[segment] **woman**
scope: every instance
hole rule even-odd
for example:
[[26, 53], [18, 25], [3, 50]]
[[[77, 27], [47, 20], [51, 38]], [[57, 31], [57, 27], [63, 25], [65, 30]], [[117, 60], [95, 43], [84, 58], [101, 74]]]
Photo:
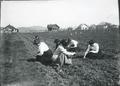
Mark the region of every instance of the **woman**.
[[78, 47], [77, 49], [78, 45], [78, 41], [68, 38], [67, 41], [68, 39], [68, 43], [67, 50], [69, 51], [73, 51], [73, 52], [77, 51]]
[[72, 61], [71, 56], [72, 56], [76, 53], [74, 52], [69, 52], [64, 48], [66, 48], [68, 43], [64, 40], [61, 40], [60, 44], [59, 45], [53, 54], [52, 59], [54, 63], [58, 65], [58, 71], [63, 65], [64, 64], [72, 64]]
[[38, 61], [45, 62], [50, 62], [51, 60], [51, 58], [53, 54], [52, 52], [46, 43], [45, 43], [42, 39], [38, 45], [37, 59]]
[[94, 42], [95, 41], [91, 40], [87, 43], [89, 43], [88, 47], [84, 55], [84, 58], [87, 58], [85, 57], [90, 58], [99, 58], [99, 44]]

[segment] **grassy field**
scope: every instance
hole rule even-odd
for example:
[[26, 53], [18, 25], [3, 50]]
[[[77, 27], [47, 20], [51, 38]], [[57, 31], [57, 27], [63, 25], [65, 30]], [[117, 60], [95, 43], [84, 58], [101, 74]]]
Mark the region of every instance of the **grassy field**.
[[[118, 67], [119, 59], [118, 57], [120, 53], [120, 42], [118, 30], [111, 31], [101, 30], [96, 30], [92, 31], [90, 30], [88, 31], [68, 31], [50, 32], [30, 33], [21, 33], [3, 34], [3, 40], [1, 40], [0, 53], [0, 80], [1, 86], [117, 86], [117, 82], [119, 81], [118, 75], [119, 77], [119, 65]], [[67, 66], [65, 65], [63, 68], [64, 73], [57, 73], [51, 66], [47, 66], [39, 62], [33, 61], [27, 61], [30, 59], [35, 57], [37, 49], [37, 46], [33, 45], [33, 39], [35, 35], [38, 35], [40, 38], [45, 40], [45, 41], [54, 52], [55, 45], [53, 42], [55, 38], [57, 38], [61, 39], [70, 37], [78, 41], [79, 41], [79, 45], [80, 49], [79, 56], [75, 58], [73, 58], [73, 65]], [[108, 55], [107, 56], [100, 59], [83, 59], [82, 57], [87, 47], [87, 41], [91, 39], [95, 39], [100, 45], [101, 50]]]

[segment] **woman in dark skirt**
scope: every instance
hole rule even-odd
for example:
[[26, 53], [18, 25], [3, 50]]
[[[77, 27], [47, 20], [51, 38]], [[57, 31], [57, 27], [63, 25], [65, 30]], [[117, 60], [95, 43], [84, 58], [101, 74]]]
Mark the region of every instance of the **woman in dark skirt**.
[[46, 65], [48, 61], [48, 63], [51, 62], [51, 58], [53, 54], [51, 50], [49, 48], [47, 44], [43, 41], [41, 41], [38, 45], [38, 52], [36, 58], [37, 60], [43, 63], [46, 63]]
[[91, 40], [87, 43], [89, 43], [88, 47], [85, 53], [84, 58], [100, 58], [100, 55], [99, 44], [92, 40]]

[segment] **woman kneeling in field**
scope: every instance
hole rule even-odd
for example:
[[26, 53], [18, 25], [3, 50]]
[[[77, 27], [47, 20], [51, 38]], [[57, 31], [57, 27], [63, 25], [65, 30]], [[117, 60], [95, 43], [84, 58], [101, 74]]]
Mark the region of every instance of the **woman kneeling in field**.
[[85, 53], [84, 58], [99, 58], [100, 56], [99, 44], [94, 42], [95, 41], [91, 40], [87, 43], [89, 43], [88, 47]]
[[69, 44], [68, 43], [67, 50], [71, 52], [76, 52], [78, 49], [78, 41], [68, 38], [67, 40]]
[[52, 61], [51, 60], [52, 55], [53, 55], [52, 51], [51, 51], [46, 43], [45, 43], [42, 39], [38, 45], [38, 51], [37, 56], [36, 56], [38, 61], [45, 63]]
[[72, 61], [71, 56], [72, 56], [76, 53], [74, 52], [69, 52], [64, 48], [66, 48], [68, 44], [65, 40], [61, 40], [60, 44], [59, 45], [53, 54], [52, 59], [54, 63], [58, 65], [58, 70], [60, 70], [64, 63], [65, 64], [72, 64]]

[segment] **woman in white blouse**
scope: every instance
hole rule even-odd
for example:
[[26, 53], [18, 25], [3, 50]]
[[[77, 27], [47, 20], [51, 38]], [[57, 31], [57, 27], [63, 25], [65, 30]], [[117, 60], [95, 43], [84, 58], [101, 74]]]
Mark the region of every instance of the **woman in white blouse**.
[[43, 62], [47, 62], [51, 61], [51, 58], [53, 54], [49, 47], [48, 46], [44, 41], [45, 40], [41, 40], [39, 44], [38, 45], [37, 59], [39, 61]]
[[52, 58], [53, 62], [56, 62], [61, 68], [64, 63], [67, 64], [72, 64], [72, 60], [73, 59], [69, 58], [75, 54], [75, 52], [69, 52], [64, 48], [67, 47], [68, 42], [67, 44], [65, 40], [61, 40], [60, 44], [57, 48], [53, 54]]
[[68, 43], [67, 50], [70, 51], [76, 52], [78, 48], [77, 49], [78, 45], [78, 41], [68, 38], [67, 41], [68, 39]]
[[87, 58], [85, 57], [90, 58], [97, 58], [99, 55], [99, 44], [94, 42], [95, 41], [91, 40], [90, 39], [88, 47], [84, 55], [84, 58]]

